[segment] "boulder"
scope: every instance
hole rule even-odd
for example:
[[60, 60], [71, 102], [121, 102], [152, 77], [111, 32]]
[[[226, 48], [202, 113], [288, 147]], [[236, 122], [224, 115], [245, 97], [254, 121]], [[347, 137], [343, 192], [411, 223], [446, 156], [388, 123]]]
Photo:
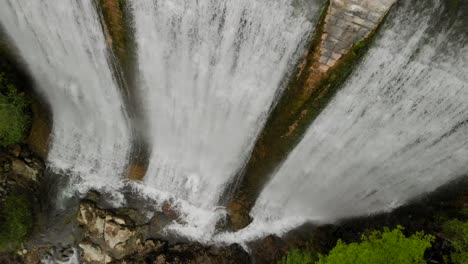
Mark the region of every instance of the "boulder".
[[112, 259], [107, 253], [103, 252], [101, 248], [97, 246], [87, 242], [84, 242], [79, 244], [79, 246], [81, 250], [81, 258], [84, 263], [89, 264], [102, 264], [109, 263], [113, 260]]
[[135, 233], [136, 232], [122, 226], [115, 222], [111, 221], [106, 221], [104, 229], [104, 240], [111, 249], [116, 250], [120, 253], [119, 255], [123, 254], [126, 251], [127, 241], [134, 237]]
[[38, 175], [40, 174], [39, 170], [28, 165], [23, 161], [19, 159], [14, 159], [12, 162], [12, 169], [14, 173], [22, 176], [28, 179], [29, 180], [36, 182], [38, 181]]

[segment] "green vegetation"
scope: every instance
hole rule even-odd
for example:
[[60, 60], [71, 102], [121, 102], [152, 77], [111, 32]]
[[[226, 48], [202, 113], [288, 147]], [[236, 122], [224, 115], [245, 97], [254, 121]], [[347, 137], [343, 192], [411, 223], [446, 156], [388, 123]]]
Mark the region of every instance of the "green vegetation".
[[458, 264], [464, 264], [468, 263], [468, 221], [461, 221], [457, 219], [453, 219], [448, 221], [443, 224], [443, 232], [446, 237], [451, 243], [455, 251], [451, 253], [450, 258], [453, 263]]
[[341, 264], [352, 263], [375, 263], [402, 264], [425, 263], [423, 258], [425, 250], [431, 247], [431, 243], [436, 239], [431, 235], [425, 235], [424, 232], [418, 232], [407, 238], [403, 233], [403, 227], [399, 226], [395, 229], [391, 230], [385, 227], [383, 232], [378, 231], [374, 231], [368, 236], [362, 235], [362, 243], [354, 243], [346, 244], [339, 240], [336, 246], [330, 252], [328, 256], [320, 256], [319, 264], [332, 264], [337, 263]]
[[13, 250], [18, 247], [28, 234], [32, 227], [32, 207], [27, 196], [25, 195], [18, 194], [16, 195], [11, 195], [2, 203], [0, 211], [0, 251], [3, 252]]
[[30, 124], [29, 107], [30, 104], [28, 99], [23, 95], [19, 93], [17, 89], [7, 77], [4, 73], [0, 73], [0, 146], [4, 146], [20, 142], [23, 140]]
[[[431, 235], [425, 235], [424, 232], [417, 232], [407, 238], [403, 233], [403, 227], [399, 226], [395, 229], [391, 230], [388, 228], [384, 228], [383, 232], [379, 231], [374, 231], [369, 235], [363, 235], [360, 243], [353, 243], [347, 244], [339, 240], [334, 248], [325, 256], [320, 254], [317, 264], [361, 264], [368, 263], [377, 264], [381, 263], [390, 264], [402, 264], [425, 263], [423, 258], [425, 250], [430, 247], [435, 238]], [[312, 254], [297, 250], [293, 250], [278, 264], [312, 264]]]

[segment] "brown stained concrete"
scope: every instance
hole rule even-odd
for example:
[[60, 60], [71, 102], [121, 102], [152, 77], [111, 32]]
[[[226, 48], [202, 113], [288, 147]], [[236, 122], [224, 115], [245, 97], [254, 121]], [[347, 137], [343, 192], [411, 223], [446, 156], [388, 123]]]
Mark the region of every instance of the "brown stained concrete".
[[100, 0], [104, 23], [102, 23], [107, 42], [119, 59], [120, 61], [125, 62], [128, 56], [127, 49], [127, 31], [126, 33], [124, 14], [121, 6], [119, 0]]
[[132, 164], [129, 166], [128, 173], [128, 178], [131, 180], [142, 181], [146, 173], [146, 167], [145, 165], [137, 164]]

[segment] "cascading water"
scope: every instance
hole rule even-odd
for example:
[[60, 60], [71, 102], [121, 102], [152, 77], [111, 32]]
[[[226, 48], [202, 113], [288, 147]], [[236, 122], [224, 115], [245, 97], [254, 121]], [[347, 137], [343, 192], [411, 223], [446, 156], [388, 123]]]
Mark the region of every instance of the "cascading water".
[[[321, 6], [317, 1], [265, 0], [243, 0], [169, 1], [131, 0], [130, 5], [134, 19], [140, 77], [140, 91], [150, 125], [149, 140], [152, 144], [152, 152], [145, 180], [147, 186], [176, 199], [188, 201], [192, 205], [191, 212], [199, 208], [213, 210], [226, 186], [243, 165], [251, 150], [254, 141], [265, 121], [268, 111], [282, 87], [282, 82], [304, 46], [313, 26], [312, 21]], [[196, 219], [191, 218], [190, 223], [196, 225]], [[204, 219], [203, 223], [215, 226]]]
[[84, 191], [91, 187], [101, 188], [118, 183], [126, 166], [130, 145], [130, 136], [123, 104], [108, 58], [107, 47], [99, 18], [92, 0], [75, 1], [67, 0], [32, 1], [24, 0], [2, 0], [0, 12], [0, 22], [18, 49], [36, 81], [38, 87], [51, 106], [53, 114], [53, 131], [48, 159], [50, 167], [55, 170], [73, 175], [70, 191]]
[[380, 36], [363, 61], [341, 91], [309, 128], [303, 139], [277, 171], [271, 181], [264, 189], [251, 214], [255, 218], [249, 229], [258, 233], [263, 225], [264, 232], [277, 232], [308, 221], [333, 221], [343, 218], [374, 213], [396, 207], [419, 195], [432, 191], [441, 185], [464, 175], [468, 172], [468, 105], [465, 100], [468, 96], [468, 22], [463, 11], [447, 10], [446, 1], [408, 0], [399, 3], [390, 14]]
[[[464, 74], [468, 69], [467, 19], [460, 15], [448, 16], [445, 2], [434, 0], [404, 0], [393, 10], [376, 43], [344, 88], [316, 120], [297, 147], [280, 167], [262, 193], [252, 212], [254, 223], [239, 233], [213, 234], [219, 215], [216, 205], [247, 159], [253, 144], [292, 67], [304, 48], [321, 3], [303, 0], [236, 0], [174, 1], [130, 0], [138, 54], [138, 88], [149, 129], [148, 136], [152, 151], [144, 184], [133, 184], [160, 202], [170, 198], [186, 218], [171, 228], [202, 241], [233, 241], [248, 240], [266, 233], [279, 232], [307, 221], [331, 221], [352, 216], [370, 214], [398, 206], [468, 172], [468, 106], [463, 99], [468, 97], [468, 79]], [[85, 191], [91, 188], [119, 188], [128, 162], [132, 138], [124, 106], [113, 71], [108, 48], [93, 0], [52, 0], [41, 2], [22, 0], [3, 0], [0, 22], [20, 53], [52, 109], [54, 126], [48, 161], [53, 170], [73, 174], [70, 191]], [[78, 261], [75, 253], [70, 263]]]

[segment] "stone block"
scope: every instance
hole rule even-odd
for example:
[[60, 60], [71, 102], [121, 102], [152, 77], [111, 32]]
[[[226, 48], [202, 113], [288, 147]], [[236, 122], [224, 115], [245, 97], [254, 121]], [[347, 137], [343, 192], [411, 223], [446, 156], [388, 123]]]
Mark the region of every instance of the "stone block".
[[332, 6], [335, 7], [339, 7], [341, 8], [345, 6], [345, 4], [344, 0], [332, 0]]
[[338, 60], [342, 57], [342, 54], [334, 52], [333, 52], [331, 57], [333, 58], [331, 59]]
[[383, 16], [383, 14], [378, 13], [374, 12], [370, 12], [367, 17], [368, 20], [374, 23], [378, 23], [380, 21]]
[[318, 69], [319, 69], [319, 71], [323, 72], [327, 72], [330, 67], [326, 65], [320, 65]]
[[363, 26], [366, 25], [366, 20], [363, 19], [355, 16], [353, 19], [353, 23], [355, 23], [355, 24]]
[[336, 64], [337, 60], [331, 59], [329, 59], [327, 63], [327, 66], [332, 67]]
[[331, 42], [330, 41], [326, 41], [322, 44], [323, 45], [321, 46], [327, 50], [333, 50], [335, 45]]
[[322, 41], [326, 39], [328, 37], [328, 33], [324, 33], [324, 35], [323, 33], [321, 37]]
[[344, 32], [344, 28], [342, 28], [335, 26], [329, 26], [327, 32], [330, 35], [336, 36], [340, 36]]
[[319, 60], [319, 63], [322, 64], [326, 64], [328, 62], [328, 58], [324, 56], [321, 56]]
[[343, 19], [338, 19], [335, 25], [338, 27], [343, 28], [344, 28], [348, 25], [349, 25], [351, 24], [347, 21]]

